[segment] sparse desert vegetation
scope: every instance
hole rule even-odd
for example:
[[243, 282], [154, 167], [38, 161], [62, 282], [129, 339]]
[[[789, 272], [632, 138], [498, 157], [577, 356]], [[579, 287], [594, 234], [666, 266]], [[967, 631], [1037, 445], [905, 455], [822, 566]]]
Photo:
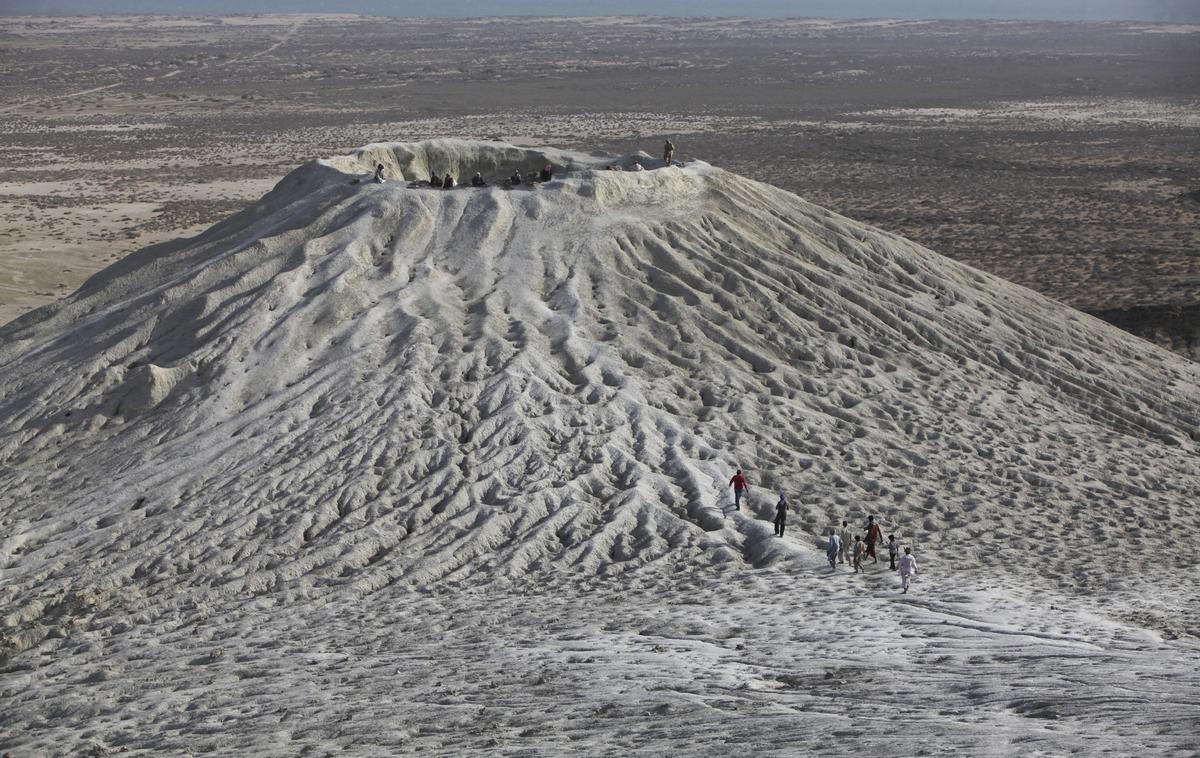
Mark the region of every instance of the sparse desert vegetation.
[[1194, 150], [1200, 131], [1200, 28], [1139, 23], [856, 22], [625, 18], [576, 19], [411, 20], [336, 16], [249, 16], [225, 18], [0, 18], [0, 322], [69, 292], [100, 267], [142, 246], [199, 230], [254, 200], [296, 164], [368, 142], [458, 136], [611, 151], [656, 150], [663, 135], [675, 136], [680, 152], [783, 187], [827, 207], [906, 236], [949, 256], [1025, 285], [1194, 356], [1200, 286], [1200, 200]]

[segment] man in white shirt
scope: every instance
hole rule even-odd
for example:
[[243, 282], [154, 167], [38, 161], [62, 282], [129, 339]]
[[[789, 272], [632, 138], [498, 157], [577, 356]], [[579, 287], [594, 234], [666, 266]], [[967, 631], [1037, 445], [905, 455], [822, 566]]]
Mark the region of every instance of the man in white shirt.
[[831, 529], [828, 541], [826, 554], [832, 570], [836, 570], [837, 560], [839, 556], [844, 554], [841, 538], [840, 538], [835, 529]]
[[911, 548], [905, 546], [904, 554], [899, 560], [898, 566], [904, 594], [908, 592], [911, 577], [918, 573], [917, 563], [915, 557], [911, 552]]

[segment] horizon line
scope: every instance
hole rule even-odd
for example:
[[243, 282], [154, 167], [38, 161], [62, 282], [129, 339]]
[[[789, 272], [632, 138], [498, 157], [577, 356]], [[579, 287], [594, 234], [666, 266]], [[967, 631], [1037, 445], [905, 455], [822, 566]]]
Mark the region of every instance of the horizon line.
[[643, 14], [605, 14], [591, 15], [569, 14], [507, 14], [474, 16], [462, 15], [399, 15], [344, 12], [294, 11], [242, 13], [190, 13], [119, 11], [82, 14], [76, 13], [7, 13], [0, 9], [0, 18], [14, 19], [129, 18], [155, 17], [208, 19], [286, 17], [326, 17], [433, 20], [444, 21], [473, 21], [507, 19], [636, 19], [719, 20], [778, 21], [822, 21], [845, 22], [870, 21], [892, 21], [904, 23], [973, 22], [996, 23], [1080, 23], [1097, 24], [1130, 23], [1172, 26], [1197, 26], [1200, 32], [1200, 20], [1192, 21], [1149, 20], [1134, 18], [1079, 18], [989, 17], [960, 16], [946, 17], [856, 16], [766, 16], [713, 14], [705, 15]]

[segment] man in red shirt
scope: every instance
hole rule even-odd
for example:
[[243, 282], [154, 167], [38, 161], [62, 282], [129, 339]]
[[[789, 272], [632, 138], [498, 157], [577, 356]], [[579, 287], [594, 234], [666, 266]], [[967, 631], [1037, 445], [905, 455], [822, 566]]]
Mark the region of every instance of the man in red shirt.
[[735, 510], [740, 510], [740, 502], [744, 491], [748, 491], [748, 484], [740, 468], [735, 475], [731, 478], [730, 483], [734, 488], [735, 502]]

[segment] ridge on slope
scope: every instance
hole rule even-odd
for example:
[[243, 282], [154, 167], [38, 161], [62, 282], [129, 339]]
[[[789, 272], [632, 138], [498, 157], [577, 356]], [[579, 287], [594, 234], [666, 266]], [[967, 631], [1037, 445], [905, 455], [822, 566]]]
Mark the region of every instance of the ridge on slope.
[[[1052, 301], [769, 187], [701, 163], [637, 173], [597, 171], [607, 158], [440, 139], [422, 144], [383, 144], [298, 168], [257, 204], [195, 238], [147, 249], [98, 274], [73, 296], [0, 328], [0, 489], [4, 495], [0, 602], [12, 649], [29, 646], [70, 606], [153, 610], [206, 594], [364, 592], [395, 582], [544, 582], [555, 576], [593, 577], [653, 564], [672, 570], [715, 564], [788, 560], [819, 566], [811, 537], [836, 520], [874, 512], [930, 553], [952, 547], [967, 560], [988, 564], [1000, 545], [1031, 557], [1026, 579], [1087, 588], [1137, 588], [1144, 551], [1161, 560], [1192, 560], [1161, 525], [1197, 529], [1195, 457], [1200, 398], [1195, 365]], [[548, 160], [569, 170], [537, 189], [436, 191], [349, 181], [382, 161], [393, 176], [538, 168]], [[766, 527], [777, 488], [793, 495], [797, 539], [775, 540]], [[724, 483], [741, 466], [755, 485], [746, 513], [731, 514]], [[1115, 559], [1098, 548], [1118, 534], [1135, 548]]]

